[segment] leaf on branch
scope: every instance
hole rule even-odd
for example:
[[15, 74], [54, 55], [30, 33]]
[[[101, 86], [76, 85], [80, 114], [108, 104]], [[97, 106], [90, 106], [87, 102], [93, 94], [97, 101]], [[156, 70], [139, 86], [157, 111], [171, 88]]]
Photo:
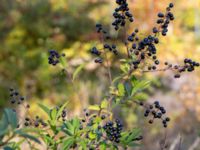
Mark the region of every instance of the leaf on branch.
[[90, 131], [88, 135], [91, 140], [95, 139], [97, 137], [95, 133], [91, 132]]
[[15, 112], [11, 109], [5, 109], [4, 112], [5, 115], [9, 124], [10, 124], [13, 129], [17, 128], [18, 122], [17, 116], [16, 112]]
[[44, 105], [40, 103], [38, 104], [41, 109], [48, 114], [49, 118], [50, 116], [50, 109]]
[[131, 96], [135, 95], [137, 92], [140, 92], [145, 89], [148, 88], [149, 84], [150, 86], [150, 81], [134, 81], [133, 83], [132, 81], [133, 88], [131, 92]]
[[69, 102], [68, 101], [61, 106], [63, 107], [60, 107], [57, 113], [56, 118], [57, 120], [59, 117], [62, 113], [62, 112], [68, 104]]
[[81, 64], [81, 65], [77, 67], [73, 74], [72, 80], [74, 81], [79, 74], [82, 70], [84, 68], [85, 64]]
[[139, 144], [133, 142], [133, 139], [137, 138], [141, 133], [141, 130], [139, 128], [135, 128], [130, 132], [124, 132], [121, 134], [122, 136], [120, 139], [121, 143], [125, 146], [129, 145], [130, 146], [135, 147], [139, 145]]
[[75, 140], [73, 140], [75, 139], [71, 137], [69, 138], [68, 138], [64, 141], [63, 142], [62, 148], [65, 150], [70, 149], [70, 148], [73, 144]]
[[87, 108], [90, 110], [99, 111], [100, 110], [100, 106], [98, 105], [91, 105]]
[[41, 143], [38, 139], [37, 137], [31, 135], [26, 133], [21, 130], [17, 130], [15, 133], [22, 137], [27, 138], [39, 144], [41, 144]]
[[119, 83], [118, 86], [118, 92], [119, 96], [124, 96], [125, 94], [125, 89], [123, 84], [121, 83]]
[[100, 105], [101, 109], [105, 109], [108, 108], [108, 100], [104, 99], [106, 100], [103, 100], [101, 103], [101, 107]]

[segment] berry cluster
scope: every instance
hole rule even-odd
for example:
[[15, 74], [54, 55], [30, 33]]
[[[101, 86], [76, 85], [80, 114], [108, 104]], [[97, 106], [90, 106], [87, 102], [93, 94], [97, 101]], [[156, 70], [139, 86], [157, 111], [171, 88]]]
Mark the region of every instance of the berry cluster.
[[12, 88], [10, 88], [10, 100], [11, 104], [18, 104], [18, 105], [22, 104], [22, 102], [26, 99], [24, 97], [19, 94], [19, 92], [18, 92]]
[[[139, 65], [143, 63], [145, 63], [145, 58], [147, 62], [149, 58], [152, 58], [154, 65], [150, 66], [149, 65], [148, 69], [156, 69], [156, 67], [155, 65], [159, 65], [159, 60], [157, 58], [156, 53], [157, 51], [155, 45], [156, 44], [159, 42], [158, 38], [150, 35], [148, 36], [137, 43], [136, 42], [132, 43], [132, 48], [130, 49], [130, 53], [135, 55], [136, 57], [136, 59], [132, 61], [131, 66], [131, 68], [138, 69]], [[137, 41], [138, 39], [138, 37], [134, 38], [133, 37], [133, 41]], [[134, 37], [135, 35], [133, 32], [131, 36]], [[128, 39], [130, 42], [130, 35]]]
[[[167, 6], [167, 10], [166, 14], [159, 12], [158, 15], [159, 19], [157, 20], [157, 24], [159, 24], [159, 27], [154, 27], [153, 30], [153, 35], [149, 35], [140, 40], [139, 39], [137, 35], [138, 29], [137, 29], [128, 37], [127, 41], [130, 42], [131, 42], [132, 46], [129, 50], [130, 54], [134, 54], [136, 57], [136, 59], [131, 63], [130, 64], [132, 69], [138, 69], [138, 68], [141, 63], [143, 64], [147, 64], [148, 68], [148, 70], [156, 70], [157, 68], [156, 66], [160, 64], [159, 60], [158, 60], [156, 55], [157, 51], [155, 44], [158, 44], [159, 42], [157, 35], [161, 32], [164, 37], [167, 34], [170, 21], [174, 20], [174, 16], [172, 12], [171, 13], [171, 8], [173, 8], [173, 3], [170, 3], [168, 7]], [[153, 64], [151, 63], [153, 60]]]
[[116, 55], [118, 55], [118, 52], [116, 48], [116, 45], [112, 44], [111, 46], [108, 44], [104, 44], [104, 49], [106, 49], [112, 52]]
[[27, 126], [32, 125], [32, 120], [31, 122], [30, 118], [26, 117], [25, 119], [24, 126]]
[[93, 54], [97, 56], [100, 56], [101, 54], [101, 52], [95, 47], [94, 46], [91, 50], [91, 54]]
[[120, 142], [121, 132], [123, 130], [123, 126], [119, 120], [117, 119], [116, 118], [115, 122], [110, 121], [106, 123], [103, 127], [103, 128], [106, 132], [107, 136], [110, 141], [114, 141], [114, 142], [118, 143]]
[[55, 50], [49, 50], [49, 54], [50, 54], [48, 58], [48, 63], [54, 66], [55, 66], [60, 62], [60, 58], [61, 56], [64, 57], [65, 55], [66, 54], [61, 54], [61, 55]]
[[102, 38], [105, 39], [110, 39], [110, 36], [109, 36], [107, 31], [103, 28], [102, 24], [96, 24], [96, 29], [97, 33], [101, 33], [102, 34]]
[[[102, 48], [98, 49], [95, 45], [95, 47], [91, 48], [90, 53], [98, 57], [94, 59], [95, 63], [101, 63], [99, 64], [103, 63], [103, 58], [102, 54], [105, 54], [107, 49], [108, 51], [113, 53], [114, 55], [118, 55], [118, 52], [116, 48], [116, 45], [112, 44], [113, 45], [105, 44], [104, 44]], [[100, 24], [96, 24], [96, 28], [97, 32], [102, 34], [101, 41], [104, 42], [104, 39], [110, 39], [110, 37], [107, 32], [107, 31], [104, 30], [102, 25]]]
[[[134, 42], [135, 41], [135, 42], [139, 40], [139, 37], [137, 35], [139, 31], [138, 29], [135, 29], [134, 33], [133, 31], [132, 33], [129, 37], [128, 35], [127, 41], [128, 39], [128, 42]], [[134, 43], [132, 45], [133, 50], [134, 49], [136, 49], [136, 44]], [[135, 46], [134, 47], [134, 45], [135, 45]]]
[[123, 27], [126, 25], [126, 19], [127, 19], [131, 22], [133, 22], [134, 21], [133, 16], [129, 11], [128, 4], [126, 0], [116, 0], [116, 3], [120, 6], [116, 8], [114, 14], [113, 12], [113, 17], [115, 18], [114, 22], [111, 24], [114, 26], [115, 30], [118, 30], [120, 26]]
[[67, 115], [67, 111], [64, 109], [62, 112], [61, 116], [63, 121], [65, 121], [65, 119]]
[[164, 36], [166, 36], [168, 31], [168, 27], [171, 20], [172, 21], [174, 20], [174, 16], [172, 12], [171, 13], [171, 8], [175, 7], [174, 6], [173, 2], [172, 4], [171, 2], [167, 8], [166, 7], [166, 12], [165, 14], [161, 12], [158, 13], [157, 25], [158, 23], [159, 27], [154, 27], [153, 30], [152, 30], [155, 35], [159, 33], [159, 32]]
[[[137, 34], [138, 34], [139, 30], [137, 29], [129, 36], [128, 36], [127, 40], [126, 45], [131, 43], [131, 47], [130, 49], [128, 45], [128, 50], [129, 54], [135, 55], [137, 57], [130, 64], [132, 69], [138, 69], [140, 65], [144, 64], [148, 64], [148, 70], [155, 70], [158, 68], [155, 66], [160, 64], [160, 63], [156, 55], [157, 52], [155, 44], [159, 44], [159, 40], [157, 37], [158, 33], [162, 31], [162, 35], [166, 35], [168, 26], [171, 20], [174, 20], [174, 17], [171, 11], [171, 8], [173, 8], [173, 3], [170, 3], [168, 7], [167, 6], [167, 10], [166, 14], [160, 13], [158, 13], [159, 20], [158, 18], [157, 22], [160, 26], [158, 28], [154, 27], [153, 30], [154, 35], [149, 35], [145, 37], [140, 40]], [[127, 17], [131, 20], [132, 20], [132, 16], [129, 12], [128, 4], [127, 4], [126, 0], [117, 0], [116, 3], [120, 6], [114, 10], [116, 11], [113, 14], [116, 19], [113, 23], [114, 27], [115, 26], [116, 30], [118, 30], [119, 26], [123, 26], [125, 25], [125, 21]], [[91, 49], [91, 53], [99, 57], [95, 59], [96, 64], [97, 63], [101, 63], [103, 62], [103, 58], [98, 56], [100, 56], [102, 52], [101, 49], [97, 49], [98, 48], [94, 47]], [[118, 52], [115, 45], [104, 44], [104, 46], [102, 49], [106, 49], [113, 52], [117, 56]], [[96, 24], [97, 32], [100, 32], [104, 34], [108, 33], [103, 29], [103, 28], [101, 24]], [[153, 60], [153, 65], [149, 65], [149, 60]]]
[[[100, 56], [102, 52], [95, 47], [94, 47], [90, 50], [91, 54], [98, 56]], [[96, 58], [95, 58], [94, 62], [95, 60], [95, 63], [103, 63], [103, 59], [100, 57]]]
[[187, 59], [184, 60], [185, 66], [183, 67], [185, 68], [180, 71], [184, 71], [184, 69], [187, 69], [188, 72], [191, 72], [195, 70], [195, 67], [199, 67], [200, 65], [200, 63], [194, 61], [190, 59], [185, 58]]
[[[153, 27], [152, 31], [153, 33], [146, 36], [140, 39], [138, 35], [139, 30], [137, 29], [128, 36], [125, 42], [125, 45], [127, 49], [127, 53], [129, 58], [130, 58], [129, 65], [130, 65], [130, 69], [129, 73], [137, 69], [141, 69], [143, 72], [156, 71], [162, 71], [171, 70], [176, 72], [177, 73], [173, 76], [176, 78], [180, 78], [180, 73], [186, 71], [192, 72], [193, 71], [195, 67], [199, 66], [199, 63], [188, 60], [184, 61], [186, 62], [184, 66], [180, 66], [176, 65], [174, 66], [171, 64], [165, 63], [166, 66], [167, 64], [167, 68], [162, 69], [158, 69], [157, 65], [161, 64], [157, 57], [157, 50], [156, 46], [159, 42], [158, 35], [160, 34], [164, 36], [166, 36], [168, 31], [168, 29], [170, 22], [174, 20], [175, 18], [171, 10], [174, 6], [174, 5], [175, 4], [171, 3], [167, 6], [165, 13], [160, 12], [156, 15], [158, 16], [157, 22], [157, 26]], [[116, 0], [116, 3], [120, 6], [114, 10], [116, 11], [113, 14], [114, 18], [115, 16], [115, 20], [112, 24], [115, 28], [117, 31], [121, 25], [122, 28], [126, 23], [126, 19], [128, 19], [132, 22], [133, 21], [133, 17], [131, 13], [129, 11], [128, 4], [126, 0]], [[118, 55], [118, 52], [115, 45], [110, 45], [106, 43], [106, 44], [103, 45], [103, 48], [99, 49], [96, 47], [91, 48], [91, 53], [96, 56], [95, 63], [103, 63], [103, 60], [106, 55], [102, 56], [102, 54], [106, 52], [106, 50], [112, 52], [116, 55]], [[97, 32], [101, 33], [105, 36], [107, 33], [103, 28], [101, 24], [96, 24]], [[103, 50], [105, 51], [100, 51]]]
[[167, 70], [171, 70], [173, 71], [175, 75], [174, 74], [174, 78], [180, 78], [181, 74], [182, 73], [187, 71], [188, 72], [192, 72], [196, 69], [195, 68], [200, 66], [200, 63], [187, 58], [185, 59], [184, 60], [184, 64], [182, 65], [176, 65], [172, 66], [174, 65], [167, 63], [169, 62], [165, 62], [165, 64], [167, 67], [161, 70], [163, 70], [163, 71]]
[[29, 126], [33, 126], [37, 128], [38, 127], [41, 125], [42, 127], [46, 127], [47, 126], [47, 122], [46, 124], [41, 118], [38, 117], [40, 116], [36, 116], [35, 119], [33, 119], [26, 117], [25, 120], [24, 124], [26, 127]]
[[[83, 119], [80, 121], [80, 125], [79, 129], [82, 130], [83, 128], [83, 126], [92, 126], [93, 124], [93, 117], [89, 118], [90, 115], [88, 111], [85, 109], [84, 111], [84, 115], [85, 115]], [[86, 135], [86, 137], [87, 137], [87, 136]]]
[[166, 114], [166, 111], [164, 107], [160, 105], [161, 104], [157, 101], [155, 101], [154, 104], [150, 105], [144, 105], [143, 101], [138, 103], [146, 109], [144, 115], [146, 117], [150, 117], [151, 119], [149, 121], [150, 124], [153, 124], [155, 118], [156, 119], [161, 119], [164, 127], [166, 128], [167, 127], [167, 123], [171, 120], [169, 119], [171, 118], [163, 116]]
[[[23, 108], [27, 110], [31, 107], [30, 106], [29, 104], [23, 105], [23, 101], [26, 99], [24, 97], [20, 95], [20, 93], [15, 90], [16, 89], [10, 88], [10, 97], [11, 101], [10, 99], [11, 104], [17, 104], [19, 105], [21, 104], [25, 107]], [[47, 125], [42, 119], [37, 116], [36, 117], [35, 119], [31, 119], [30, 117], [26, 117], [25, 119], [24, 126], [27, 126], [25, 127], [30, 126], [39, 127], [39, 125], [43, 125], [41, 126], [46, 127]], [[19, 128], [21, 124], [18, 124], [18, 128]], [[16, 110], [14, 109], [12, 110], [16, 112]]]
[[[96, 55], [94, 56], [98, 56], [99, 57], [95, 59], [95, 63], [103, 63], [103, 57], [102, 59], [101, 54], [105, 53], [106, 51], [107, 50], [111, 52], [115, 55], [118, 55], [118, 51], [116, 45], [112, 44], [113, 45], [105, 44], [104, 44], [103, 48], [99, 49], [96, 48], [98, 47], [94, 47], [90, 50], [91, 54]], [[103, 49], [105, 51], [100, 51]]]

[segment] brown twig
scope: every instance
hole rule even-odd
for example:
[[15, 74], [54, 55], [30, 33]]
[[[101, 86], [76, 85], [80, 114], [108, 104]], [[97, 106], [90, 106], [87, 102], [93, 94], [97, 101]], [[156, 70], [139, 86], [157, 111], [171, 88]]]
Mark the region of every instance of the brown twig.
[[180, 135], [179, 145], [178, 146], [178, 150], [181, 150], [182, 138]]
[[1, 143], [0, 142], [0, 147], [2, 147], [7, 144], [8, 144], [8, 142], [14, 138], [15, 134], [13, 134], [13, 135], [8, 138], [8, 139]]

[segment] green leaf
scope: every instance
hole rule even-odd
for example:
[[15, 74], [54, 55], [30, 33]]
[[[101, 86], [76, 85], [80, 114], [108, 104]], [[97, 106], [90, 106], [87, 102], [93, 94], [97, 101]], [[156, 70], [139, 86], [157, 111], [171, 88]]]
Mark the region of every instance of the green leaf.
[[71, 136], [75, 134], [75, 131], [78, 127], [79, 129], [79, 121], [74, 119], [76, 119], [77, 118], [72, 119], [74, 120], [66, 121], [62, 127], [62, 129], [67, 135]]
[[74, 141], [74, 138], [70, 137], [72, 138], [69, 138], [63, 141], [62, 149], [65, 150], [71, 149], [70, 148], [74, 143], [75, 139]]
[[144, 93], [137, 93], [133, 98], [133, 99], [140, 100], [144, 100], [148, 99], [149, 95], [148, 97], [148, 94]]
[[66, 57], [60, 57], [60, 60], [62, 67], [66, 68], [67, 66], [67, 62], [65, 58]]
[[5, 130], [8, 126], [8, 120], [5, 114], [4, 113], [0, 121], [0, 130]]
[[[46, 132], [42, 129], [38, 128], [34, 128], [30, 127], [31, 128], [28, 127], [19, 129], [20, 131], [21, 129], [20, 133], [21, 131], [26, 133], [29, 132], [37, 133], [41, 133]], [[18, 130], [17, 129], [17, 131], [18, 131]]]
[[54, 120], [55, 122], [57, 114], [57, 110], [58, 109], [54, 108], [50, 111], [50, 116], [53, 122]]
[[133, 147], [138, 147], [142, 145], [134, 142], [132, 142], [128, 144], [128, 146]]
[[68, 135], [71, 136], [73, 135], [73, 131], [72, 131], [68, 129], [64, 129], [63, 131]]
[[131, 96], [132, 96], [138, 92], [143, 90], [147, 88], [150, 84], [150, 81], [136, 81], [134, 82], [133, 83], [133, 88], [131, 92]]
[[126, 92], [128, 95], [129, 97], [131, 95], [132, 85], [131, 87], [130, 83], [126, 82], [124, 85]]
[[50, 116], [50, 109], [44, 105], [40, 103], [38, 104], [41, 109], [48, 114], [49, 118]]
[[69, 102], [67, 100], [67, 102], [63, 104], [61, 108], [58, 110], [56, 118], [58, 119], [59, 117], [62, 113], [62, 112], [68, 104]]
[[132, 147], [134, 145], [133, 140], [134, 139], [138, 137], [141, 133], [141, 130], [139, 128], [135, 128], [130, 132], [122, 132], [121, 135], [120, 142], [125, 146], [130, 145], [128, 144], [132, 143]]
[[122, 142], [125, 146], [126, 145], [126, 141], [127, 143], [126, 138], [128, 137], [129, 133], [127, 132], [122, 132], [121, 135], [121, 139], [120, 137], [121, 144]]
[[134, 83], [138, 81], [136, 77], [132, 75], [131, 78], [131, 79], [132, 84], [136, 84]]
[[8, 129], [4, 129], [6, 130], [0, 130], [0, 139], [4, 137], [4, 134], [5, 136], [8, 132]]
[[13, 129], [17, 128], [18, 122], [17, 116], [16, 112], [15, 112], [11, 109], [6, 109], [5, 108], [4, 113], [7, 118], [8, 123], [10, 124]]
[[114, 83], [121, 79], [123, 76], [117, 76], [119, 77], [115, 77], [112, 82], [113, 83]]
[[119, 96], [124, 96], [125, 95], [125, 91], [124, 86], [121, 82], [120, 84], [119, 82], [118, 87]]
[[107, 101], [106, 99], [102, 101], [101, 104], [101, 109], [106, 109], [108, 106], [108, 99]]
[[85, 140], [81, 139], [81, 141], [79, 141], [81, 148], [80, 146], [80, 150], [87, 150], [87, 144]]
[[6, 133], [7, 135], [9, 125], [13, 128], [11, 129], [15, 129], [17, 127], [18, 123], [17, 115], [16, 112], [15, 112], [11, 109], [4, 109], [2, 119], [1, 117], [0, 124], [0, 136], [3, 137]]
[[73, 126], [70, 121], [68, 121], [64, 124], [67, 129], [72, 130], [73, 130]]
[[9, 123], [7, 118], [5, 114], [4, 113], [0, 121], [0, 137], [5, 135], [8, 131], [8, 125]]
[[97, 137], [95, 133], [91, 132], [90, 131], [88, 135], [91, 140], [95, 139]]
[[87, 108], [90, 110], [92, 110], [99, 111], [100, 109], [99, 105], [91, 105]]
[[2, 149], [4, 150], [15, 150], [11, 147], [7, 146]]
[[81, 64], [81, 65], [77, 67], [73, 74], [73, 82], [75, 80], [78, 75], [82, 70], [84, 68], [85, 64]]
[[106, 148], [106, 144], [107, 143], [104, 142], [100, 143], [100, 147], [99, 145], [100, 150], [106, 150], [107, 146]]
[[127, 139], [126, 139], [128, 143], [131, 142], [132, 142], [132, 140], [139, 136], [141, 134], [141, 130], [138, 128], [134, 128], [131, 132], [130, 134], [129, 132], [129, 135]]
[[74, 134], [76, 134], [77, 128], [78, 130], [80, 126], [80, 122], [78, 118], [76, 117], [72, 120], [72, 124], [74, 128]]
[[129, 69], [129, 68], [127, 64], [122, 64], [124, 65], [120, 65], [120, 68], [123, 73], [127, 74]]
[[23, 132], [22, 130], [17, 130], [15, 133], [22, 137], [27, 138], [39, 144], [41, 144], [41, 143], [37, 138], [37, 137], [31, 135]]
[[43, 134], [42, 136], [45, 142], [47, 143], [51, 143], [51, 144], [55, 143], [55, 140], [49, 136]]
[[125, 63], [129, 62], [126, 60], [128, 59], [121, 59], [118, 61]]

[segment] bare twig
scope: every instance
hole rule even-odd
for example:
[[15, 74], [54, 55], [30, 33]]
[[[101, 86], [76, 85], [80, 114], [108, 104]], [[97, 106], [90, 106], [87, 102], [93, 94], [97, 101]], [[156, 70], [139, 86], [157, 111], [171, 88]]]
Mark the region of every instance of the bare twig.
[[127, 57], [130, 58], [130, 55], [128, 45], [126, 38], [127, 38], [127, 29], [125, 24], [124, 31], [124, 42], [126, 47], [127, 53]]
[[153, 70], [144, 70], [142, 71], [143, 73], [148, 72], [157, 72], [170, 70], [171, 68], [168, 67], [166, 68]]
[[173, 141], [173, 142], [170, 147], [169, 150], [175, 150], [175, 149], [181, 138], [181, 136], [179, 134]]
[[[112, 76], [110, 67], [107, 54], [106, 55], [106, 51], [104, 47], [103, 49], [104, 51], [104, 55], [106, 62], [106, 66], [107, 70], [110, 83], [111, 85], [112, 83]], [[102, 34], [101, 41], [104, 45], [104, 39]]]
[[178, 150], [181, 150], [182, 138], [180, 135], [179, 145], [178, 146]]
[[15, 135], [13, 133], [13, 135], [6, 139], [4, 142], [0, 143], [0, 147], [2, 147], [9, 143], [9, 141], [13, 139]]
[[188, 150], [195, 150], [195, 148], [199, 147], [200, 143], [200, 138], [198, 136], [195, 141], [193, 143], [189, 148]]
[[160, 143], [160, 150], [164, 150], [166, 148], [167, 134], [167, 130], [165, 130], [165, 133], [164, 138]]

